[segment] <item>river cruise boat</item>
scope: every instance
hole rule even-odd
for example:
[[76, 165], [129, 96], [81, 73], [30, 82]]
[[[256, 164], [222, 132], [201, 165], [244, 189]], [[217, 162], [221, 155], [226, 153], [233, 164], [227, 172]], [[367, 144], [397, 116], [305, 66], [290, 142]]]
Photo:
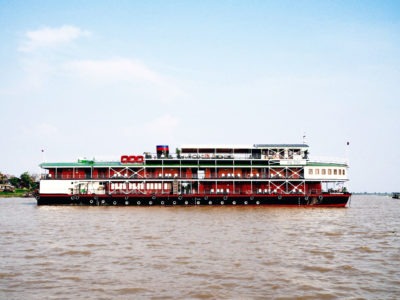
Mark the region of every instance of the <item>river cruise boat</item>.
[[44, 171], [40, 181], [40, 187], [36, 195], [37, 205], [72, 205], [121, 206], [289, 206], [346, 207], [351, 195], [345, 185], [348, 180], [348, 162], [311, 160], [309, 156], [309, 147], [305, 144], [257, 144], [244, 146], [234, 145], [188, 145], [177, 148], [175, 153], [170, 153], [168, 145], [156, 145], [156, 152], [146, 152], [142, 154], [125, 154], [115, 161], [105, 161], [81, 159], [75, 162], [43, 162], [40, 166]]

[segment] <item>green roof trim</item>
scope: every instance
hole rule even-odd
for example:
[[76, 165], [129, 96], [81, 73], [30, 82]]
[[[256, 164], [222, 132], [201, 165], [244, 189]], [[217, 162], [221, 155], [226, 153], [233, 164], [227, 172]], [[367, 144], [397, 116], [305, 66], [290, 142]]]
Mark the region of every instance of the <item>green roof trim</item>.
[[307, 148], [310, 147], [306, 144], [254, 144], [254, 147], [259, 148]]
[[39, 166], [43, 168], [65, 167], [100, 167], [105, 166], [103, 167], [121, 166], [125, 166], [123, 165], [130, 166], [136, 166], [139, 164], [121, 164], [120, 162], [114, 161], [116, 162], [90, 162], [92, 163], [86, 162], [66, 162], [46, 163], [41, 163]]

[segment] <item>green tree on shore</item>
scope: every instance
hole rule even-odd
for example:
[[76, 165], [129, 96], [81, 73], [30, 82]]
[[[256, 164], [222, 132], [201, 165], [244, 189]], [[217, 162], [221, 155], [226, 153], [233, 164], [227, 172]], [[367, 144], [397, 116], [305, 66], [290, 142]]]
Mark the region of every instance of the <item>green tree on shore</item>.
[[0, 172], [0, 183], [7, 183], [8, 181], [8, 177], [4, 174]]
[[33, 177], [32, 176], [27, 173], [29, 172], [24, 172], [20, 177], [20, 184], [22, 188], [26, 188], [29, 189], [33, 188], [35, 182]]
[[36, 184], [35, 176], [31, 175], [27, 172], [25, 172], [18, 177], [12, 176], [8, 176], [0, 172], [0, 183], [8, 183], [17, 188], [30, 189], [28, 190], [33, 189], [37, 187], [37, 182]]
[[21, 187], [20, 186], [20, 178], [13, 176], [9, 178], [8, 177], [8, 182], [13, 186], [17, 188]]

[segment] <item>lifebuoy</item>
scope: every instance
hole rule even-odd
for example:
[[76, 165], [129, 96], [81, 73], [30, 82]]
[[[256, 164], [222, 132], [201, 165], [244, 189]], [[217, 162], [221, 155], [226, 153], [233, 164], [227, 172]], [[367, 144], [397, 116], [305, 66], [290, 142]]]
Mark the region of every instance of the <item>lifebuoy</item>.
[[103, 200], [101, 202], [102, 204], [106, 204], [104, 203], [107, 201]]
[[254, 196], [252, 196], [251, 195], [250, 200], [254, 200]]
[[163, 205], [164, 205], [164, 201], [161, 201], [160, 204]]
[[75, 197], [73, 196], [71, 196], [71, 200], [75, 200]]
[[212, 205], [212, 201], [209, 201], [209, 205]]
[[173, 205], [176, 205], [176, 201], [173, 201]]
[[125, 205], [129, 205], [129, 201], [125, 201]]
[[89, 204], [93, 204], [94, 202], [92, 198], [89, 202], [91, 203]]
[[205, 196], [204, 199], [207, 200], [208, 200], [208, 196]]
[[223, 199], [226, 200], [229, 198], [226, 196], [224, 196]]
[[38, 200], [40, 199], [40, 196], [37, 196], [35, 197], [37, 201]]
[[185, 201], [185, 205], [188, 205], [188, 201]]
[[278, 199], [281, 200], [282, 198], [282, 196], [280, 195], [278, 195]]
[[155, 200], [156, 198], [156, 196], [152, 196], [152, 200]]
[[305, 196], [305, 200], [309, 200], [309, 197], [307, 196]]
[[79, 200], [79, 196], [77, 196], [76, 195], [75, 200]]
[[178, 197], [178, 200], [182, 200], [182, 196], [180, 194]]
[[224, 201], [219, 202], [222, 204], [220, 205], [224, 205]]
[[256, 201], [256, 204], [259, 205], [261, 203], [258, 201]]
[[137, 205], [140, 205], [142, 203], [139, 201], [137, 201]]
[[248, 203], [249, 202], [245, 201], [244, 204], [247, 205]]
[[114, 200], [113, 203], [113, 205], [116, 205], [117, 203], [118, 202]]
[[124, 155], [122, 156], [121, 157], [121, 163], [143, 163], [144, 161], [144, 157], [141, 155], [137, 156], [133, 155]]
[[200, 205], [200, 201], [197, 201], [197, 205]]
[[236, 205], [236, 201], [233, 201], [232, 204], [235, 205]]
[[323, 200], [323, 196], [321, 195], [319, 195], [318, 198], [319, 200]]
[[154, 203], [151, 201], [149, 201], [149, 205], [152, 205]]

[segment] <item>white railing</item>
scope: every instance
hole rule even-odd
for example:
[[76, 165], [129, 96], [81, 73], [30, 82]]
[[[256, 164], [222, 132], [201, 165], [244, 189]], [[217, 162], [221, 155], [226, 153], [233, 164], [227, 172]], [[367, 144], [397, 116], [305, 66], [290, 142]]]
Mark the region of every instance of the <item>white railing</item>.
[[344, 164], [348, 164], [348, 160], [347, 158], [339, 157], [328, 157], [318, 156], [314, 156], [309, 159], [310, 162], [325, 163], [333, 163]]

